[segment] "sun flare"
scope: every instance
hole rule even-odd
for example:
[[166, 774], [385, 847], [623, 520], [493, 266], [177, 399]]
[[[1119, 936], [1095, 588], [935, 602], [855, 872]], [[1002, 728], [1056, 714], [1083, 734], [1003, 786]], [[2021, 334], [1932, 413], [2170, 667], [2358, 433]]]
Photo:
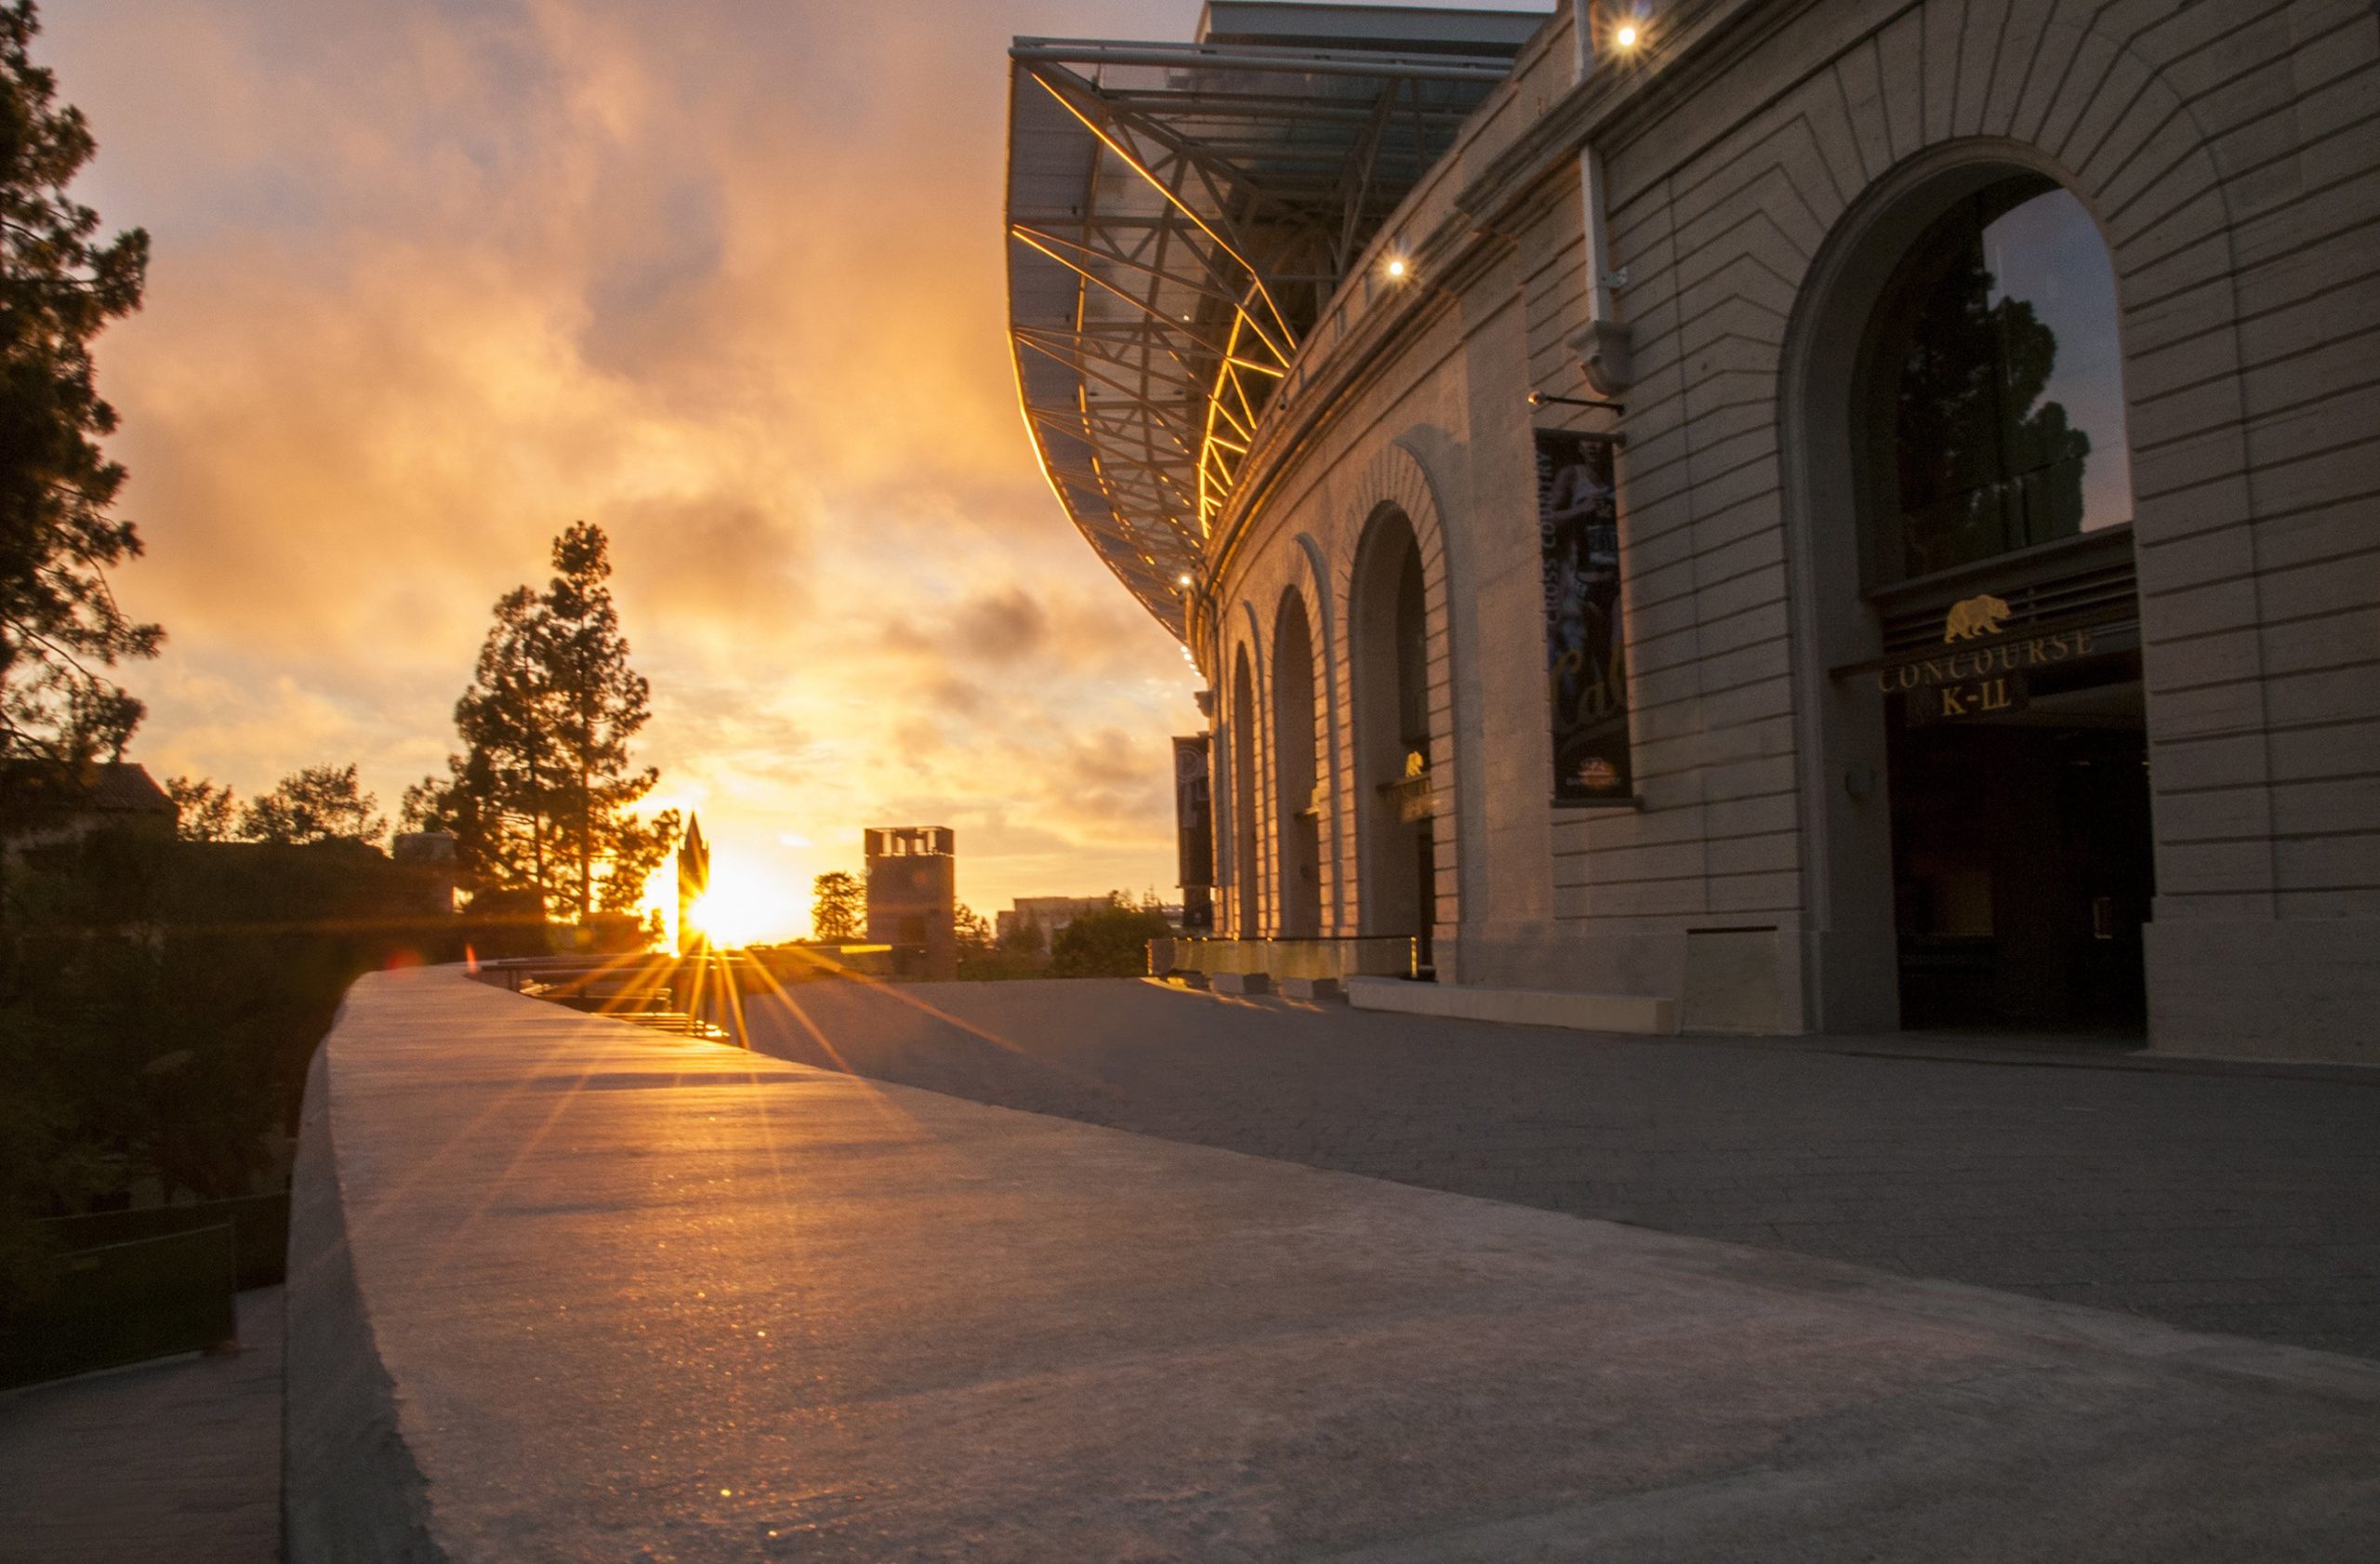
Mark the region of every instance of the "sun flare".
[[789, 937], [799, 920], [799, 910], [781, 886], [740, 866], [722, 860], [713, 860], [710, 883], [706, 893], [686, 910], [692, 925], [716, 946], [731, 948], [767, 939]]

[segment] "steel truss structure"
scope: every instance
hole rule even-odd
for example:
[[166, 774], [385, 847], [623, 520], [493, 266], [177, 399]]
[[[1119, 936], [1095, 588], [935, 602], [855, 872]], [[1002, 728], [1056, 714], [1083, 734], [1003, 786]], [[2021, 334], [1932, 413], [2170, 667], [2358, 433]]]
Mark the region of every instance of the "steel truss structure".
[[1509, 54], [1018, 39], [1012, 51], [1008, 204], [1011, 335], [1023, 407], [1047, 475], [1071, 518], [1122, 581], [1178, 639], [1186, 635], [1183, 577], [1198, 577], [1204, 542], [1229, 497], [1259, 417], [1335, 288], [1397, 205], [1451, 143], [1459, 126], [1511, 72]]

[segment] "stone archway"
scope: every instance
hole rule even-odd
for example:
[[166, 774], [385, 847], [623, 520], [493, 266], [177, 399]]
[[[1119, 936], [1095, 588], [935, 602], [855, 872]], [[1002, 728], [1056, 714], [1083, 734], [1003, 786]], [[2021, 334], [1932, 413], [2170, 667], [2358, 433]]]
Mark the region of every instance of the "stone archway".
[[[2055, 361], [2056, 336], [2019, 297], [2005, 235], [1994, 248], [1987, 227], [2059, 202], [2082, 227], [2106, 279], [2104, 337], [2113, 344], [2117, 322], [2108, 249], [2058, 171], [2006, 142], [1937, 147], [1886, 175], [1839, 226], [1810, 272], [1788, 334], [1779, 397], [1791, 549], [1805, 822], [1810, 844], [1812, 1021], [1829, 1030], [1892, 1030], [1904, 1025], [2063, 1024], [2136, 1011], [2150, 855], [2128, 460], [2122, 423], [2121, 353], [2110, 345], [2117, 423], [2096, 444], [2099, 471], [2122, 470], [2122, 513], [2084, 524], [2082, 457], [2065, 475], [2073, 507], [2044, 502], [2056, 462], [2028, 468], [2013, 454], [2034, 423], [2067, 424], [2049, 369], [2037, 363], [2021, 384], [2007, 369], [1946, 362], [1971, 351], [1989, 360], [2017, 331]], [[1977, 684], [1951, 675], [2031, 654], [2059, 662]], [[1965, 423], [1992, 429], [1984, 455], [1946, 456]], [[1942, 290], [1974, 293], [1964, 315], [1937, 321]], [[2105, 629], [2104, 635], [2077, 659], [2064, 635]], [[1964, 405], [1978, 387], [2001, 400], [1982, 413]], [[1989, 628], [1970, 624], [1977, 601], [1997, 605]], [[2062, 526], [2026, 516], [2074, 508]], [[1960, 258], [1964, 244], [2007, 276]]]
[[1256, 753], [1256, 700], [1249, 650], [1244, 644], [1236, 651], [1230, 714], [1230, 773], [1232, 790], [1233, 846], [1231, 866], [1234, 916], [1232, 936], [1244, 939], [1257, 937], [1260, 930]]
[[1438, 921], [1433, 797], [1433, 753], [1425, 585], [1419, 539], [1404, 510], [1386, 505], [1370, 519], [1357, 548], [1349, 598], [1349, 620], [1359, 928], [1367, 935], [1409, 935], [1417, 940], [1417, 966], [1430, 967], [1434, 932]]
[[1318, 734], [1316, 694], [1317, 667], [1308, 615], [1302, 595], [1293, 587], [1283, 594], [1275, 620], [1271, 687], [1273, 722], [1275, 859], [1276, 934], [1289, 938], [1313, 938], [1321, 933], [1320, 801], [1316, 798]]

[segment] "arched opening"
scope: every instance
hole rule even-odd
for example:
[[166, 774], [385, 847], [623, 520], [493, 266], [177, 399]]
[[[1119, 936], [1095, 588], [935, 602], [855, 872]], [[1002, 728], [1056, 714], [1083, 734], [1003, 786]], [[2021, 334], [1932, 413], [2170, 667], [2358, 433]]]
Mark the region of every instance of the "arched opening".
[[1405, 514], [1389, 508], [1375, 517], [1359, 546], [1350, 600], [1350, 641], [1355, 740], [1359, 927], [1366, 935], [1412, 935], [1418, 970], [1429, 972], [1436, 906], [1426, 621], [1421, 555], [1412, 526]]
[[1258, 854], [1255, 698], [1249, 653], [1243, 645], [1236, 654], [1232, 693], [1231, 732], [1231, 771], [1233, 792], [1234, 849], [1231, 867], [1235, 912], [1233, 937], [1252, 938], [1259, 934]]
[[1276, 616], [1273, 640], [1272, 690], [1274, 722], [1276, 904], [1281, 936], [1307, 939], [1320, 934], [1320, 811], [1316, 792], [1316, 662], [1308, 616], [1302, 595], [1293, 588], [1284, 594]]
[[1805, 664], [1829, 682], [1811, 705], [1822, 762], [1805, 781], [1828, 884], [1819, 898], [1832, 951], [1821, 950], [1822, 1026], [2054, 1027], [2133, 1033], [2146, 1021], [2140, 939], [2151, 895], [2151, 843], [2119, 319], [2112, 262], [2096, 224], [2077, 197], [2041, 171], [1947, 155], [1911, 171], [1850, 231], [1816, 284], [1821, 307], [1797, 325], [1800, 435], [1808, 467], [1799, 565]]

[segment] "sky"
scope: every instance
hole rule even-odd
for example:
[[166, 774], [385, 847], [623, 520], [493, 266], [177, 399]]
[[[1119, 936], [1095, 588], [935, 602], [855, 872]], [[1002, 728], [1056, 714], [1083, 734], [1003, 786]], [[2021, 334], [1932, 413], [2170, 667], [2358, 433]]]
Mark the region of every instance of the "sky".
[[2063, 405], [2069, 426], [2088, 435], [2091, 449], [2083, 463], [2084, 532], [2132, 521], [2134, 510], [2121, 343], [2113, 325], [2121, 318], [2110, 254], [2095, 222], [2073, 193], [2061, 189], [2045, 192], [2014, 207], [1985, 227], [1982, 237], [1992, 303], [2011, 298], [2030, 303], [2040, 322], [2053, 333], [2056, 346], [2053, 367], [2039, 401]]
[[1190, 38], [1195, 0], [48, 0], [35, 53], [90, 119], [100, 149], [76, 192], [113, 229], [147, 227], [154, 250], [144, 309], [99, 341], [99, 383], [124, 421], [109, 448], [131, 471], [120, 503], [149, 550], [114, 582], [129, 612], [165, 625], [165, 653], [126, 678], [151, 712], [129, 754], [160, 777], [201, 775], [251, 794], [306, 764], [355, 762], [387, 811], [454, 746], [451, 714], [502, 592], [546, 577], [550, 539], [579, 519], [610, 534], [622, 621], [654, 697], [640, 756], [663, 773], [650, 806], [697, 811], [747, 937], [802, 934], [814, 874], [860, 868], [865, 827], [934, 824], [957, 830], [959, 897], [986, 915], [1019, 895], [1175, 889], [1169, 735], [1199, 732], [1196, 670], [1068, 524], [1040, 473], [1017, 406], [1004, 326], [1005, 51], [1012, 35]]
[[580, 518], [610, 533], [623, 623], [654, 697], [640, 754], [663, 773], [652, 802], [697, 811], [754, 938], [803, 934], [813, 875], [859, 868], [865, 826], [954, 827], [961, 898], [986, 914], [1018, 895], [1173, 889], [1169, 735], [1198, 731], [1196, 671], [1068, 525], [1040, 475], [1017, 409], [1003, 326], [1004, 50], [1012, 34], [1188, 37], [1195, 3], [555, 3], [545, 0], [49, 0], [35, 51], [93, 123], [100, 152], [77, 189], [108, 229], [146, 226], [155, 253], [144, 309], [99, 342], [100, 386], [124, 419], [110, 450], [132, 473], [119, 506], [148, 547], [115, 580], [128, 611], [166, 626], [165, 653], [126, 677], [151, 712], [129, 754], [157, 775], [204, 775], [249, 794], [307, 763], [356, 762], [386, 810], [454, 746], [451, 714], [501, 592], [545, 577], [549, 539]]

